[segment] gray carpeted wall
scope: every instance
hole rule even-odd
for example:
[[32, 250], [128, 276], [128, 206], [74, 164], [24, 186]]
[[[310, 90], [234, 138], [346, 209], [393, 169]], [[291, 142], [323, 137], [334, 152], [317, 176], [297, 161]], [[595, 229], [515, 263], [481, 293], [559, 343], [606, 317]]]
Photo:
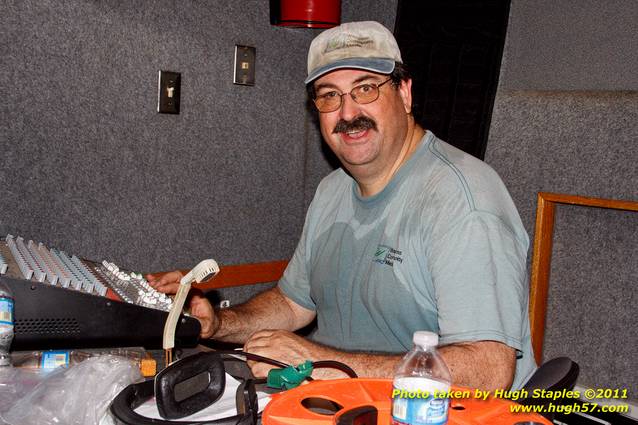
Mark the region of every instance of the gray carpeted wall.
[[[494, 108], [486, 159], [499, 173], [510, 190], [530, 236], [534, 235], [537, 192], [542, 191], [638, 201], [638, 55], [638, 33], [634, 30], [638, 17], [638, 4], [632, 0], [601, 2], [593, 1], [513, 0], [500, 80]], [[544, 354], [545, 359], [566, 355], [577, 361], [581, 367], [580, 384], [616, 388], [628, 388], [636, 401], [638, 336], [636, 309], [638, 298], [638, 213], [579, 207], [558, 206], [556, 217]]]
[[[262, 0], [226, 1], [70, 1], [12, 0], [5, 2], [0, 16], [2, 65], [2, 136], [0, 140], [0, 231], [21, 235], [94, 259], [108, 259], [128, 268], [145, 271], [190, 266], [201, 258], [214, 257], [223, 265], [290, 258], [298, 240], [308, 200], [323, 170], [319, 136], [307, 108], [304, 84], [307, 47], [319, 30], [282, 28], [269, 25], [269, 2]], [[393, 27], [397, 1], [343, 0], [342, 21], [374, 19]], [[157, 114], [157, 74], [159, 69], [182, 72], [180, 115]], [[232, 85], [234, 44], [255, 45], [257, 53], [255, 87]]]

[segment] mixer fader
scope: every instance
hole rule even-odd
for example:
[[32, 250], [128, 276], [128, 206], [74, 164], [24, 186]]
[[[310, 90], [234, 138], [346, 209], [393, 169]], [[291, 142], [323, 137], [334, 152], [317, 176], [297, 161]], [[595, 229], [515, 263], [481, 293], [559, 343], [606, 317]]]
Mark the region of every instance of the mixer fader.
[[[130, 346], [144, 345], [148, 348], [160, 347], [164, 323], [173, 303], [172, 298], [152, 288], [141, 273], [124, 270], [110, 261], [93, 262], [65, 252], [19, 236], [7, 235], [0, 243], [0, 278], [10, 286], [15, 295], [15, 332], [14, 349], [73, 348]], [[177, 330], [176, 338], [182, 346], [195, 345], [201, 327], [196, 319], [182, 315]]]
[[5, 274], [8, 268], [8, 265], [2, 254], [0, 252], [0, 275]]

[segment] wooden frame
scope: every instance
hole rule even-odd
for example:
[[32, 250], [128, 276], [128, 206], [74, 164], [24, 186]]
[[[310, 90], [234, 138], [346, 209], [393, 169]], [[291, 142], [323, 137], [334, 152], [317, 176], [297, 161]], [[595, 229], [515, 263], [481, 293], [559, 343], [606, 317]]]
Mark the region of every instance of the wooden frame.
[[555, 204], [561, 204], [621, 210], [634, 211], [638, 212], [638, 202], [632, 201], [615, 200], [585, 197], [573, 195], [539, 192], [537, 207], [530, 288], [530, 303], [529, 308], [531, 335], [534, 354], [537, 363], [541, 365], [547, 306], [547, 301], [550, 273], [555, 212]]

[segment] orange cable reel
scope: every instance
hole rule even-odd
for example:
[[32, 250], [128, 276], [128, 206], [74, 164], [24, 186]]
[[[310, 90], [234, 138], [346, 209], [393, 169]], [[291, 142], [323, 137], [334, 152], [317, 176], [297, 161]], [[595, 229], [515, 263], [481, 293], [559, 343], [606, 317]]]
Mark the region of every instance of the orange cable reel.
[[[357, 379], [317, 380], [281, 393], [273, 394], [271, 400], [264, 410], [262, 417], [262, 425], [391, 425], [391, 405], [393, 388], [391, 379], [355, 378]], [[535, 413], [513, 413], [510, 407], [517, 404], [512, 401], [491, 396], [484, 400], [471, 397], [473, 391], [467, 388], [452, 386], [451, 393], [469, 395], [470, 397], [451, 398], [447, 425], [513, 425], [520, 423], [539, 425], [553, 425], [548, 420]]]

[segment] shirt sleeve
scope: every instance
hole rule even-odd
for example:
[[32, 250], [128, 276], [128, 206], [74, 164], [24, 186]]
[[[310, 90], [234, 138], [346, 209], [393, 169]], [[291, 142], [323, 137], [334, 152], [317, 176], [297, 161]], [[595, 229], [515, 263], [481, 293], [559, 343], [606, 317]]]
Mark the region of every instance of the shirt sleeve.
[[310, 295], [310, 282], [308, 266], [309, 254], [307, 244], [309, 221], [311, 206], [308, 211], [301, 236], [292, 258], [278, 283], [278, 287], [286, 296], [299, 305], [309, 310], [316, 311], [316, 306]]
[[517, 239], [514, 233], [498, 216], [486, 212], [474, 211], [458, 222], [437, 241], [433, 241], [429, 254], [438, 312], [438, 319], [442, 344], [466, 341], [491, 340], [500, 341], [517, 350], [522, 348], [521, 333], [527, 308], [528, 290], [526, 267], [527, 243]]

